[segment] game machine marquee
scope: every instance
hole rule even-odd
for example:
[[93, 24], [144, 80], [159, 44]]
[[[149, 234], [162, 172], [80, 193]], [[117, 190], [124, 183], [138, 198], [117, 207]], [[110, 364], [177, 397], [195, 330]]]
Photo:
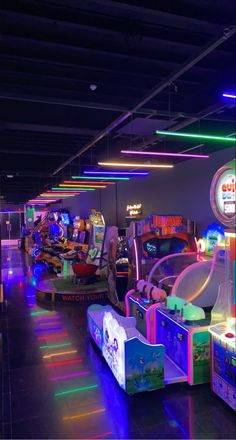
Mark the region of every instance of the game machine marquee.
[[235, 196], [236, 190], [236, 161], [235, 159], [219, 169], [214, 176], [211, 186], [210, 197], [212, 210], [219, 221], [229, 228], [225, 232], [225, 282], [220, 285], [216, 303], [212, 311], [210, 331], [211, 335], [211, 351], [212, 355], [211, 368], [211, 382], [213, 391], [227, 403], [232, 408], [236, 411], [236, 339], [235, 335], [236, 331], [236, 232], [235, 228], [236, 224]]

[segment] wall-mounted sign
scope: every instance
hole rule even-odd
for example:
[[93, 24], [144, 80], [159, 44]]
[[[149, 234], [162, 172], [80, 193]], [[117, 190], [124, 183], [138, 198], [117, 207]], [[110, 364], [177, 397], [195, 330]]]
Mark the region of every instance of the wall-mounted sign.
[[214, 213], [217, 218], [224, 224], [231, 227], [235, 225], [236, 217], [236, 173], [235, 171], [236, 163], [235, 159], [218, 170], [215, 175], [212, 182], [210, 195], [211, 205]]
[[128, 218], [129, 217], [134, 217], [134, 218], [142, 214], [142, 204], [140, 203], [136, 204], [133, 204], [127, 205], [126, 210]]

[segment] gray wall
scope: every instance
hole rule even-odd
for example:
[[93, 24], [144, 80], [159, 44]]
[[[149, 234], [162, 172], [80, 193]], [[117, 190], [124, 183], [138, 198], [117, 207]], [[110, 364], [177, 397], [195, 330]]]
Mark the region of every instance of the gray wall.
[[161, 169], [153, 172], [146, 178], [134, 178], [128, 182], [119, 182], [117, 185], [117, 208], [116, 205], [116, 190], [115, 185], [111, 185], [106, 189], [82, 194], [79, 196], [63, 202], [63, 207], [69, 207], [72, 216], [79, 215], [86, 219], [91, 208], [103, 211], [107, 225], [113, 225], [117, 223], [120, 227], [125, 226], [126, 205], [132, 203], [143, 203], [143, 217], [146, 217], [153, 213], [164, 214], [179, 214], [185, 217], [196, 221], [200, 232], [210, 223], [216, 220], [212, 212], [210, 205], [209, 196], [210, 185], [214, 174], [218, 168], [235, 157], [235, 148], [227, 148], [211, 155], [209, 159], [194, 159], [179, 163], [172, 169]]

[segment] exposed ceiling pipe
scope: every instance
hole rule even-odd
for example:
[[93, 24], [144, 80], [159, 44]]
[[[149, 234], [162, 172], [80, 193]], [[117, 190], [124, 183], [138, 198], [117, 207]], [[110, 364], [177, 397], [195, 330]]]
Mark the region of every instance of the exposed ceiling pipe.
[[113, 122], [106, 128], [96, 135], [93, 140], [89, 142], [81, 149], [77, 153], [67, 160], [55, 170], [52, 174], [54, 176], [64, 169], [68, 165], [76, 159], [102, 139], [113, 130], [119, 126], [133, 114], [146, 104], [148, 102], [162, 92], [171, 83], [176, 80], [209, 54], [218, 47], [230, 38], [236, 33], [236, 26], [229, 27], [231, 28], [224, 29], [223, 34], [221, 37], [207, 45], [197, 56], [192, 57], [179, 69], [172, 74], [168, 76], [166, 80], [163, 81], [158, 85], [145, 97], [129, 111], [124, 113]]

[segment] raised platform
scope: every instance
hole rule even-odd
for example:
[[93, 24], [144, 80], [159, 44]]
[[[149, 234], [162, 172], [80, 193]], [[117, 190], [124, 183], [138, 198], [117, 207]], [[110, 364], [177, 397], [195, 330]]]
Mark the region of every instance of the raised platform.
[[63, 303], [92, 303], [103, 300], [107, 297], [108, 288], [108, 284], [106, 280], [102, 280], [91, 284], [83, 285], [80, 284], [74, 285], [72, 281], [72, 277], [65, 278], [51, 278], [39, 282], [36, 287], [36, 297], [39, 301]]

